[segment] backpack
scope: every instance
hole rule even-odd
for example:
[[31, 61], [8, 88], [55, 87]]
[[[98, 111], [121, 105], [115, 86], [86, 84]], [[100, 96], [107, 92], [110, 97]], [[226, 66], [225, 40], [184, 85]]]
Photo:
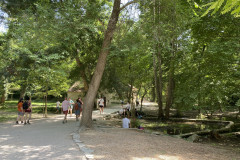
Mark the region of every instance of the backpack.
[[75, 110], [78, 110], [78, 103], [75, 103], [75, 107], [74, 105]]
[[29, 108], [28, 102], [26, 100], [23, 104], [23, 109], [25, 110]]

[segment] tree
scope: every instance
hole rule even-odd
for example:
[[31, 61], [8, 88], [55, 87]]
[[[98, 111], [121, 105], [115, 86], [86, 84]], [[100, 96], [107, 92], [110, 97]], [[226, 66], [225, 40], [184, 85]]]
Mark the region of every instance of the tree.
[[92, 79], [89, 85], [89, 89], [85, 98], [84, 102], [85, 106], [83, 110], [83, 114], [81, 122], [81, 127], [92, 127], [92, 113], [94, 101], [100, 84], [105, 67], [108, 53], [109, 53], [109, 47], [110, 47], [114, 32], [116, 28], [116, 24], [117, 24], [120, 12], [123, 9], [128, 5], [134, 2], [134, 1], [128, 3], [124, 6], [120, 8], [120, 4], [121, 0], [115, 0], [113, 6], [113, 8], [111, 16], [109, 20], [107, 29], [105, 32], [100, 54], [98, 60]]

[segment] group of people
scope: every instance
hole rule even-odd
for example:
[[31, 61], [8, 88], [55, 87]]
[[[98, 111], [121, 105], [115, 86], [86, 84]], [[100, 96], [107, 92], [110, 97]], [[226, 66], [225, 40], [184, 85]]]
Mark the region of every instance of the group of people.
[[[71, 117], [72, 116], [72, 112], [73, 108], [75, 110], [76, 120], [77, 121], [79, 121], [80, 115], [82, 111], [83, 100], [82, 102], [81, 98], [78, 98], [74, 104], [74, 101], [69, 98], [69, 99], [68, 101], [66, 97], [65, 99], [62, 103], [62, 110], [64, 115], [65, 115], [62, 123], [67, 123], [67, 116], [69, 112]], [[59, 100], [57, 103], [57, 108], [59, 111], [60, 104]]]
[[[119, 109], [119, 114], [122, 118], [123, 116], [122, 123], [122, 127], [124, 128], [128, 128], [132, 127], [130, 125], [130, 121], [129, 117], [131, 116], [131, 106], [129, 102], [127, 102], [127, 103], [124, 107], [123, 102], [122, 100], [121, 102], [122, 106], [120, 110]], [[135, 109], [135, 117], [139, 119], [143, 118], [142, 117], [141, 113], [137, 111], [136, 107]]]
[[123, 106], [123, 102], [122, 104], [122, 107], [119, 112], [120, 115], [123, 116], [128, 115], [126, 114], [131, 114], [130, 110], [131, 112], [131, 106], [129, 102], [125, 105], [127, 106]]
[[22, 121], [20, 122], [25, 124], [23, 125], [30, 124], [30, 121], [32, 112], [32, 108], [31, 99], [30, 101], [27, 97], [25, 101], [23, 98], [21, 98], [18, 103], [18, 114], [16, 122], [16, 124], [19, 124], [19, 121]]

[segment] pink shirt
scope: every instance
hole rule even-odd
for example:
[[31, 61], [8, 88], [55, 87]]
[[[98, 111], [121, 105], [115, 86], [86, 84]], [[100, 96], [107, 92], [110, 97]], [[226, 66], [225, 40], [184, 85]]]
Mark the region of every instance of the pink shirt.
[[67, 111], [68, 110], [68, 106], [70, 106], [70, 105], [69, 101], [65, 100], [62, 102], [62, 107], [63, 111]]

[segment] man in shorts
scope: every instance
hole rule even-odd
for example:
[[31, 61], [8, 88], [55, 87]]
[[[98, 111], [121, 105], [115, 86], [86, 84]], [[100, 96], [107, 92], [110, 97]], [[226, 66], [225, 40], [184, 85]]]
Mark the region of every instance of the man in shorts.
[[70, 118], [72, 115], [72, 113], [74, 102], [70, 97], [69, 100], [70, 106], [68, 108], [68, 113], [70, 113]]
[[62, 108], [64, 116], [65, 115], [62, 123], [65, 124], [63, 123], [67, 123], [67, 120], [68, 108], [70, 105], [69, 101], [68, 101], [66, 97], [65, 99], [62, 103]]

